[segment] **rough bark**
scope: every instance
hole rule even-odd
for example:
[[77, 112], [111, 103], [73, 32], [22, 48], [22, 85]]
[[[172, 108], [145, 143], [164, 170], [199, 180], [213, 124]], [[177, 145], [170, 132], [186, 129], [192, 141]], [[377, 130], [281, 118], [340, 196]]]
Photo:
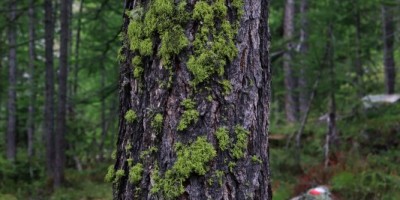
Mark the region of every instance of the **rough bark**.
[[16, 0], [9, 0], [9, 8], [10, 10], [8, 19], [10, 23], [9, 25], [8, 32], [9, 57], [8, 59], [9, 63], [8, 86], [8, 102], [7, 106], [8, 114], [7, 128], [6, 145], [6, 156], [9, 161], [14, 161], [16, 157], [16, 137], [17, 131], [16, 120], [16, 80], [17, 76], [16, 43], [16, 4], [17, 4]]
[[284, 54], [283, 68], [284, 70], [284, 81], [286, 93], [285, 94], [285, 108], [286, 118], [288, 122], [296, 122], [298, 119], [297, 115], [298, 111], [298, 103], [295, 92], [296, 85], [296, 81], [292, 64], [292, 58], [293, 42], [292, 42], [294, 34], [294, 21], [295, 7], [294, 0], [286, 0], [285, 6], [284, 17], [284, 38], [287, 43], [286, 51]]
[[46, 140], [46, 166], [47, 176], [52, 179], [54, 174], [55, 153], [54, 136], [54, 79], [54, 53], [53, 55], [54, 36], [53, 5], [52, 0], [45, 0], [44, 4], [45, 16], [44, 20], [45, 28], [45, 85], [45, 94], [44, 117], [44, 132]]
[[[117, 143], [116, 162], [111, 169], [123, 171], [122, 176], [114, 182], [114, 199], [166, 199], [162, 192], [149, 192], [159, 180], [153, 177], [158, 174], [161, 178], [165, 177], [166, 171], [171, 170], [177, 161], [178, 157], [174, 147], [178, 142], [187, 145], [193, 144], [196, 139], [204, 136], [216, 151], [216, 157], [206, 164], [208, 171], [203, 175], [192, 172], [188, 178], [184, 178], [183, 184], [185, 191], [175, 199], [257, 199], [268, 200], [272, 199], [271, 194], [268, 147], [268, 121], [271, 76], [269, 58], [268, 0], [262, 0], [256, 1], [244, 0], [243, 15], [240, 20], [238, 31], [235, 42], [238, 51], [233, 61], [227, 63], [223, 77], [231, 83], [232, 87], [229, 94], [225, 93], [219, 82], [220, 78], [216, 74], [212, 75], [211, 80], [201, 83], [197, 86], [193, 86], [190, 82], [194, 78], [187, 66], [188, 57], [191, 52], [190, 47], [182, 51], [179, 55], [172, 58], [173, 62], [169, 71], [156, 55], [146, 57], [143, 64], [144, 72], [140, 78], [134, 78], [131, 61], [134, 55], [127, 48], [123, 48], [123, 53], [127, 58], [121, 63], [120, 72], [120, 107], [119, 134]], [[221, 150], [215, 135], [216, 130], [220, 127], [226, 127], [232, 140], [230, 146], [238, 140], [235, 134], [235, 126], [240, 126], [249, 131], [243, 158], [234, 158], [229, 150]], [[199, 115], [197, 122], [190, 124], [184, 131], [176, 131], [185, 109], [180, 104], [185, 99], [192, 99], [196, 104], [194, 109], [198, 111]], [[129, 182], [128, 174], [132, 167], [128, 162], [140, 163], [144, 166], [140, 181], [136, 183]], [[189, 39], [196, 35], [196, 30], [199, 25], [195, 20], [190, 20], [185, 26], [185, 34]], [[163, 118], [160, 129], [153, 129], [152, 122], [155, 114], [161, 114]], [[231, 6], [232, 1], [222, 1], [228, 5], [228, 15], [231, 22], [238, 16]], [[138, 117], [130, 124], [124, 117], [128, 110], [134, 110]], [[157, 147], [159, 150], [141, 158], [140, 154], [152, 147]], [[132, 10], [135, 6], [133, 0], [127, 0], [125, 9]], [[172, 80], [170, 87], [163, 86], [162, 81], [167, 80], [171, 74]], [[191, 12], [195, 3], [189, 0], [187, 12]], [[125, 15], [124, 33], [130, 20]], [[145, 5], [150, 1], [142, 1], [140, 5]], [[159, 168], [159, 175], [154, 169]], [[220, 178], [215, 178], [220, 171]], [[159, 45], [157, 38], [155, 46]]]
[[393, 50], [394, 42], [394, 26], [393, 13], [393, 9], [390, 8], [386, 6], [382, 6], [383, 28], [384, 53], [385, 85], [386, 93], [389, 94], [393, 94], [395, 91], [395, 87], [396, 73], [394, 57], [394, 48]]
[[69, 35], [69, 0], [61, 0], [60, 11], [61, 32], [60, 37], [60, 45], [59, 78], [59, 91], [57, 123], [57, 130], [55, 136], [56, 151], [55, 158], [55, 162], [54, 187], [60, 187], [64, 179], [65, 151], [65, 136], [67, 131], [66, 122], [67, 100], [67, 91], [68, 69], [68, 57], [69, 41], [68, 43]]
[[[308, 59], [303, 59], [301, 62], [300, 72], [298, 84], [300, 92], [299, 93], [299, 107], [302, 118], [306, 114], [309, 107], [309, 92], [307, 79], [307, 75], [306, 73], [309, 66], [307, 60]], [[307, 17], [308, 9], [308, 0], [301, 0], [300, 9], [300, 19], [301, 17], [300, 23], [301, 27], [300, 28], [300, 47], [299, 45], [300, 56], [303, 58], [307, 58], [308, 52], [308, 15]]]
[[30, 161], [34, 153], [34, 137], [35, 125], [34, 121], [35, 111], [36, 89], [34, 81], [35, 79], [35, 64], [36, 60], [35, 39], [36, 39], [35, 30], [36, 19], [35, 12], [35, 0], [30, 0], [29, 15], [29, 77], [28, 81], [30, 85], [29, 92], [29, 101], [28, 114], [27, 131], [28, 149], [27, 147], [28, 157]]

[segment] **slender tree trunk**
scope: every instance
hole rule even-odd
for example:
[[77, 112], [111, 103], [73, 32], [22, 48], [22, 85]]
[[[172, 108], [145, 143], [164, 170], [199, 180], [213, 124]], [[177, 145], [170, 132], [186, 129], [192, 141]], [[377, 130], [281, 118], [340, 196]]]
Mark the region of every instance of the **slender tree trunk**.
[[307, 58], [308, 54], [308, 19], [307, 15], [308, 11], [308, 0], [301, 0], [300, 9], [301, 24], [300, 31], [300, 55], [303, 59], [301, 66], [299, 79], [299, 83], [298, 81], [300, 91], [299, 94], [299, 107], [302, 118], [306, 113], [309, 108], [308, 101], [309, 103], [309, 92], [307, 78], [307, 68], [309, 68], [309, 63], [306, 58]]
[[329, 164], [329, 158], [332, 149], [336, 150], [339, 144], [339, 142], [336, 127], [336, 104], [335, 91], [336, 85], [335, 81], [336, 79], [334, 61], [333, 37], [333, 29], [332, 25], [329, 25], [328, 32], [328, 54], [327, 65], [329, 68], [330, 82], [329, 103], [328, 108], [329, 112], [327, 122], [328, 128], [324, 147], [325, 165], [325, 169]]
[[296, 85], [296, 81], [292, 64], [292, 59], [293, 41], [292, 43], [294, 32], [294, 21], [295, 7], [294, 0], [286, 0], [285, 6], [284, 19], [284, 38], [287, 42], [287, 46], [286, 51], [284, 54], [283, 69], [284, 67], [284, 80], [286, 92], [285, 95], [285, 106], [286, 118], [288, 122], [297, 122], [298, 103], [295, 92]]
[[[36, 60], [35, 39], [36, 39], [35, 30], [36, 19], [35, 12], [35, 0], [30, 0], [29, 17], [29, 67], [30, 75], [28, 81], [30, 85], [29, 98], [28, 118], [27, 127], [28, 150], [28, 159], [31, 160], [34, 154], [34, 137], [35, 125], [34, 127], [35, 109], [36, 90], [35, 83], [35, 64]], [[32, 172], [30, 169], [31, 176], [33, 176]]]
[[79, 59], [80, 54], [79, 54], [81, 38], [81, 29], [82, 19], [82, 15], [84, 0], [80, 0], [80, 4], [78, 17], [78, 21], [76, 33], [75, 50], [75, 63], [73, 71], [74, 71], [73, 85], [72, 90], [73, 94], [75, 94], [77, 93], [78, 85], [78, 80], [79, 64]]
[[395, 93], [395, 87], [396, 73], [394, 57], [394, 48], [393, 50], [394, 42], [394, 26], [395, 24], [393, 20], [393, 9], [392, 9], [387, 6], [382, 6], [383, 29], [384, 51], [384, 56], [385, 86], [386, 92], [387, 94], [391, 94]]
[[7, 136], [7, 153], [6, 153], [8, 161], [14, 161], [16, 157], [16, 133], [17, 135], [16, 128], [17, 128], [16, 123], [16, 81], [17, 73], [16, 42], [16, 0], [10, 0], [9, 3], [9, 10], [10, 8], [9, 17], [8, 39], [9, 51], [9, 71], [8, 78], [9, 82], [8, 89], [8, 102], [7, 107], [8, 113]]
[[[104, 144], [107, 131], [106, 110], [106, 98], [104, 97], [102, 97], [101, 102], [101, 138], [99, 148], [100, 158], [101, 162], [104, 158]], [[105, 87], [105, 82], [106, 72], [105, 67], [102, 63], [101, 68], [100, 82], [100, 86], [103, 90]]]
[[61, 10], [60, 15], [61, 27], [60, 42], [59, 81], [59, 95], [58, 106], [57, 127], [57, 131], [55, 137], [56, 148], [55, 165], [55, 172], [54, 187], [60, 187], [64, 179], [65, 151], [65, 136], [67, 131], [66, 122], [67, 98], [67, 91], [68, 69], [68, 53], [69, 41], [68, 43], [69, 35], [69, 0], [61, 0], [60, 8]]
[[[120, 110], [119, 133], [117, 144], [117, 159], [115, 165], [111, 167], [106, 179], [114, 182], [114, 199], [193, 199], [197, 200], [210, 199], [247, 199], [272, 200], [271, 191], [268, 152], [268, 120], [271, 76], [269, 58], [268, 0], [252, 1], [248, 0], [238, 1], [206, 1], [188, 2], [186, 6], [170, 0], [161, 12], [158, 3], [148, 5], [149, 1], [143, 1], [141, 5], [150, 9], [148, 18], [157, 17], [159, 26], [150, 31], [153, 48], [147, 51], [135, 49], [135, 43], [130, 43], [131, 52], [126, 45], [123, 49], [123, 55], [127, 57], [122, 61], [120, 71]], [[137, 32], [145, 31], [136, 26], [143, 21], [133, 15], [129, 27], [129, 18], [125, 16], [124, 32], [127, 33], [127, 40], [134, 40]], [[134, 0], [126, 0], [127, 9], [141, 12]], [[199, 14], [199, 10], [206, 9], [212, 12], [215, 17]], [[193, 20], [180, 21], [182, 13], [187, 13]], [[141, 55], [141, 62], [133, 57]], [[231, 58], [223, 53], [232, 52]], [[224, 47], [226, 51], [219, 51], [218, 47]], [[202, 58], [204, 63], [195, 66]], [[165, 33], [160, 38], [157, 33]], [[164, 23], [171, 25], [163, 28]], [[238, 18], [238, 12], [244, 14]], [[213, 29], [209, 27], [221, 27]]]
[[362, 77], [364, 72], [362, 64], [362, 59], [361, 54], [362, 56], [361, 36], [361, 17], [359, 5], [360, 4], [358, 0], [354, 0], [353, 2], [355, 6], [355, 12], [354, 16], [355, 20], [355, 24], [356, 32], [355, 39], [356, 47], [355, 45], [356, 51], [356, 56], [354, 60], [355, 72], [354, 83], [357, 91], [357, 95], [360, 97], [364, 96], [363, 95], [363, 90]]
[[45, 94], [44, 117], [44, 129], [46, 141], [46, 167], [48, 177], [52, 179], [54, 178], [55, 152], [54, 127], [54, 111], [55, 113], [54, 104], [54, 52], [53, 48], [54, 42], [54, 26], [53, 1], [51, 0], [45, 0], [44, 4], [45, 16], [44, 22], [45, 26], [45, 83]]

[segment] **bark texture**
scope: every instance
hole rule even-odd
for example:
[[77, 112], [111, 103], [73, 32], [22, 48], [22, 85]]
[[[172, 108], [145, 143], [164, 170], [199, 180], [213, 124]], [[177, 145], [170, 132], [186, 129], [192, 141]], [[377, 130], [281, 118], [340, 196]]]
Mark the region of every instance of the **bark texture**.
[[[120, 70], [120, 118], [115, 165], [110, 168], [111, 172], [115, 171], [114, 188], [114, 199], [168, 199], [162, 191], [150, 192], [170, 170], [173, 174], [174, 165], [179, 160], [176, 149], [176, 144], [190, 145], [203, 136], [216, 151], [215, 157], [205, 164], [207, 171], [202, 175], [193, 171], [188, 177], [181, 180], [185, 190], [176, 199], [193, 199], [197, 200], [210, 199], [257, 199], [268, 200], [272, 199], [271, 193], [268, 148], [268, 124], [271, 76], [269, 58], [268, 0], [244, 0], [243, 15], [238, 21], [239, 25], [235, 43], [238, 51], [234, 59], [225, 65], [225, 71], [222, 77], [213, 74], [208, 81], [203, 82], [194, 87], [191, 81], [195, 78], [187, 66], [188, 56], [192, 53], [191, 44], [172, 59], [171, 67], [169, 70], [155, 54], [144, 58], [142, 77], [134, 78], [132, 60], [134, 54], [126, 47], [121, 50], [126, 59], [122, 59]], [[222, 151], [220, 142], [216, 137], [216, 130], [224, 126], [228, 133], [230, 147], [238, 143], [237, 128], [250, 132], [244, 142], [245, 146], [242, 156], [235, 157], [230, 148]], [[185, 107], [181, 105], [184, 99], [191, 99], [195, 104], [194, 108], [199, 114], [197, 121], [189, 124], [185, 130], [177, 131], [179, 124], [185, 114]], [[192, 42], [200, 23], [196, 20], [190, 20], [185, 26], [185, 36]], [[238, 16], [232, 5], [232, 1], [222, 1], [228, 8], [229, 21], [233, 22]], [[143, 171], [138, 170], [140, 175], [136, 182], [130, 181], [133, 171], [138, 164], [142, 165]], [[135, 11], [139, 2], [127, 0], [126, 9]], [[222, 79], [230, 81], [230, 92], [226, 93], [221, 84]], [[191, 13], [196, 1], [187, 1], [186, 12]], [[125, 115], [132, 109], [137, 116], [131, 120]], [[160, 40], [155, 37], [153, 51], [160, 48]], [[154, 122], [157, 115], [162, 117], [161, 124], [155, 127]], [[129, 20], [125, 15], [124, 30], [126, 34]], [[172, 77], [169, 87], [161, 84]], [[148, 1], [141, 1], [140, 5], [148, 5]], [[177, 184], [176, 188], [172, 186], [172, 190], [180, 190]]]
[[16, 136], [17, 132], [16, 103], [16, 80], [17, 76], [16, 43], [16, 36], [17, 38], [16, 29], [16, 4], [17, 4], [16, 0], [9, 0], [9, 7], [10, 11], [9, 16], [9, 20], [10, 24], [8, 30], [8, 44], [10, 48], [9, 51], [9, 55], [8, 62], [9, 60], [8, 89], [8, 101], [7, 105], [8, 115], [7, 127], [6, 146], [7, 150], [6, 155], [8, 160], [14, 161], [16, 157]]
[[295, 92], [296, 85], [296, 81], [292, 64], [292, 58], [293, 42], [292, 42], [294, 34], [294, 21], [295, 7], [294, 0], [286, 0], [285, 6], [284, 19], [284, 38], [287, 43], [286, 51], [284, 54], [283, 68], [284, 70], [284, 82], [286, 91], [285, 96], [285, 108], [286, 118], [288, 122], [296, 122], [298, 119], [297, 115], [298, 111], [298, 103]]
[[393, 50], [394, 42], [394, 30], [393, 11], [394, 10], [389, 7], [385, 6], [382, 6], [383, 26], [383, 31], [384, 51], [384, 55], [385, 81], [385, 85], [386, 93], [389, 94], [393, 94], [395, 91], [395, 87], [396, 73], [394, 57], [394, 48]]
[[54, 77], [54, 53], [53, 55], [54, 36], [53, 5], [52, 0], [45, 0], [44, 5], [45, 16], [44, 20], [45, 30], [45, 85], [45, 94], [44, 117], [44, 132], [46, 140], [46, 168], [47, 174], [49, 178], [53, 178], [54, 170], [55, 155], [54, 134]]
[[57, 123], [57, 131], [55, 135], [56, 150], [55, 159], [55, 170], [54, 183], [55, 187], [59, 187], [62, 183], [64, 178], [65, 152], [65, 135], [67, 131], [66, 122], [67, 100], [67, 90], [68, 70], [68, 66], [69, 28], [69, 12], [70, 0], [61, 0], [61, 4], [60, 6], [61, 10], [60, 17], [61, 27], [60, 42], [60, 56], [59, 79], [59, 93]]

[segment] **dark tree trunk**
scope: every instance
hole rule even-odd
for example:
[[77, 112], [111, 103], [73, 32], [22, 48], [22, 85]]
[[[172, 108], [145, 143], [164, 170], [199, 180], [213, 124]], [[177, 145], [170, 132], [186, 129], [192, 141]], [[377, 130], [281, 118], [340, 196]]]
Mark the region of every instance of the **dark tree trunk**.
[[54, 40], [54, 29], [53, 0], [45, 0], [44, 4], [45, 16], [44, 22], [45, 26], [45, 83], [45, 94], [44, 117], [44, 130], [46, 141], [46, 167], [48, 177], [52, 179], [54, 174], [55, 155], [54, 124], [54, 111], [55, 113], [54, 104], [54, 54], [53, 50]]
[[[35, 34], [35, 26], [36, 22], [35, 9], [35, 0], [30, 0], [29, 17], [29, 73], [30, 75], [28, 81], [30, 85], [29, 98], [28, 118], [27, 127], [28, 152], [28, 159], [31, 160], [34, 153], [34, 134], [35, 128], [34, 124], [35, 108], [36, 90], [35, 83], [35, 72], [34, 74], [35, 68], [36, 57], [35, 42], [36, 37]], [[31, 175], [33, 175], [31, 171], [30, 169]]]
[[10, 0], [9, 5], [10, 10], [9, 15], [8, 41], [9, 49], [9, 59], [8, 57], [9, 65], [9, 71], [8, 78], [9, 82], [8, 89], [8, 102], [7, 107], [8, 113], [7, 136], [6, 135], [7, 150], [6, 154], [9, 161], [14, 161], [16, 157], [16, 127], [17, 129], [16, 122], [16, 75], [17, 77], [16, 49], [16, 0]]
[[[268, 145], [268, 121], [271, 76], [269, 58], [268, 0], [253, 1], [247, 0], [233, 0], [212, 2], [201, 0], [196, 2], [190, 1], [185, 5], [175, 1], [141, 1], [126, 0], [126, 8], [131, 19], [125, 16], [124, 33], [127, 33], [121, 55], [120, 82], [120, 110], [119, 133], [117, 144], [116, 163], [110, 167], [106, 179], [114, 183], [114, 199], [247, 199], [272, 200], [270, 180]], [[139, 5], [144, 6], [147, 20], [156, 19], [157, 26], [140, 29], [140, 23], [144, 23]], [[137, 35], [141, 44], [146, 42], [145, 37], [149, 37], [153, 43], [150, 49], [136, 46]], [[189, 19], [182, 18], [186, 14]]]
[[298, 111], [298, 103], [295, 92], [296, 85], [296, 81], [292, 64], [292, 60], [293, 42], [292, 43], [294, 32], [294, 21], [295, 7], [294, 0], [286, 0], [285, 6], [284, 17], [284, 38], [287, 43], [286, 51], [284, 54], [283, 68], [284, 70], [284, 80], [286, 93], [285, 94], [285, 108], [286, 118], [288, 122], [296, 122], [298, 119], [297, 115]]
[[325, 162], [325, 169], [329, 164], [329, 157], [338, 147], [339, 143], [339, 139], [337, 134], [336, 123], [336, 100], [335, 95], [336, 89], [336, 76], [334, 62], [334, 58], [333, 37], [334, 39], [333, 30], [333, 26], [329, 24], [328, 30], [327, 55], [327, 59], [325, 62], [329, 68], [330, 82], [329, 101], [328, 110], [327, 126], [328, 128], [325, 140], [324, 150]]
[[61, 0], [60, 9], [61, 9], [60, 16], [61, 27], [60, 42], [60, 48], [59, 87], [58, 111], [57, 122], [57, 130], [55, 136], [56, 151], [55, 160], [55, 166], [54, 187], [60, 187], [64, 179], [65, 152], [65, 135], [67, 131], [66, 122], [67, 98], [67, 91], [68, 69], [68, 53], [69, 41], [68, 43], [69, 35], [69, 0]]
[[[302, 59], [301, 64], [299, 79], [298, 84], [300, 90], [299, 95], [299, 107], [302, 119], [305, 114], [309, 108], [308, 104], [309, 100], [309, 92], [307, 78], [307, 69], [309, 65], [309, 62], [307, 62], [307, 59]], [[301, 26], [300, 29], [300, 43], [299, 50], [301, 55], [299, 55], [303, 58], [307, 58], [308, 54], [308, 15], [307, 17], [308, 9], [308, 0], [301, 0], [300, 9], [301, 20], [300, 21]]]
[[385, 85], [386, 92], [387, 94], [391, 94], [395, 93], [395, 87], [396, 73], [394, 57], [394, 48], [393, 50], [394, 42], [394, 26], [395, 24], [393, 18], [393, 9], [387, 6], [382, 6], [383, 26], [384, 51]]
[[361, 54], [362, 56], [361, 37], [361, 17], [359, 5], [359, 1], [357, 0], [355, 2], [354, 0], [355, 10], [355, 16], [356, 39], [355, 37], [356, 45], [356, 53], [355, 64], [354, 62], [356, 76], [355, 77], [355, 84], [359, 98], [363, 96], [363, 87], [362, 80], [363, 72], [362, 61]]

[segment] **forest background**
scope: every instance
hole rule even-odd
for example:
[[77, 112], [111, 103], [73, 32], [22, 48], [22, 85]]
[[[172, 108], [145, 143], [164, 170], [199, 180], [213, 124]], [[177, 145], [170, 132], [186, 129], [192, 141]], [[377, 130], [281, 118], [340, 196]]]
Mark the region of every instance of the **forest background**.
[[[400, 58], [400, 0], [323, 0], [319, 1], [299, 0], [281, 1], [271, 1], [269, 22], [272, 39], [270, 50], [273, 77], [270, 122], [270, 162], [273, 180], [274, 199], [288, 199], [318, 185], [328, 185], [337, 199], [400, 199], [400, 103], [376, 105], [367, 109], [361, 99], [368, 95], [396, 94], [400, 87], [398, 75]], [[0, 199], [112, 199], [111, 185], [103, 181], [108, 166], [112, 163], [118, 129], [118, 87], [120, 37], [124, 11], [123, 2], [84, 0], [65, 0], [61, 1], [43, 0], [2, 0], [0, 4], [0, 138], [0, 145]], [[337, 145], [330, 147], [326, 145], [327, 134], [337, 140]], [[65, 184], [57, 183], [58, 173], [65, 174]], [[58, 166], [55, 158], [65, 159], [65, 166]], [[60, 134], [62, 138], [51, 138]]]

